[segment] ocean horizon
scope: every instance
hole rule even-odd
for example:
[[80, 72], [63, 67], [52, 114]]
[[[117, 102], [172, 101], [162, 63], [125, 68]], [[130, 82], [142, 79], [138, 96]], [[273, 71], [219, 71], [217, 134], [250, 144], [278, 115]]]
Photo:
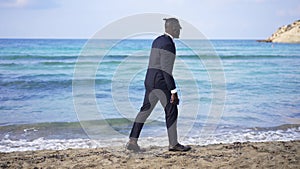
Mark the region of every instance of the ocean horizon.
[[[2, 38], [0, 44], [0, 152], [52, 149], [85, 148], [102, 147], [112, 145], [122, 145], [126, 143], [132, 122], [141, 105], [144, 94], [144, 80], [152, 39], [102, 40], [94, 46], [88, 46], [88, 39], [34, 39]], [[300, 140], [300, 44], [261, 43], [254, 40], [234, 40], [228, 39], [217, 40], [206, 40], [204, 45], [202, 40], [176, 40], [177, 56], [173, 73], [179, 90], [180, 100], [178, 126], [180, 139], [183, 143], [204, 145], [217, 143], [246, 142]], [[141, 145], [167, 145], [167, 138], [163, 111], [159, 103], [149, 119], [142, 132]], [[219, 89], [212, 81], [214, 73], [220, 72], [224, 74], [223, 87]], [[77, 79], [74, 74], [79, 68], [81, 72], [89, 69], [96, 66], [95, 74]], [[214, 98], [214, 92], [215, 88], [225, 93], [225, 98]], [[212, 104], [223, 104], [222, 110], [217, 112], [210, 108]], [[93, 93], [88, 93], [89, 81], [94, 83]], [[212, 60], [214, 67], [207, 67], [206, 60]], [[79, 88], [73, 88], [77, 81], [81, 83]], [[77, 105], [87, 114], [80, 114]], [[74, 93], [74, 89], [79, 89], [80, 93]], [[75, 98], [79, 98], [81, 102], [76, 102]], [[123, 96], [118, 101], [118, 95]], [[83, 52], [88, 48], [88, 53]]]

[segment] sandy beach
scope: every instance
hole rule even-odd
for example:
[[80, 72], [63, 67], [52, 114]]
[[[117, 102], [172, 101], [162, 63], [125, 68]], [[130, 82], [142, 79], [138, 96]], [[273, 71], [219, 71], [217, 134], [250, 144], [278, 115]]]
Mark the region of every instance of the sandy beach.
[[221, 144], [204, 146], [192, 145], [192, 150], [188, 152], [169, 152], [167, 147], [156, 147], [152, 146], [144, 148], [144, 152], [138, 153], [134, 153], [127, 150], [123, 147], [87, 149], [49, 150], [20, 152], [0, 153], [0, 167], [3, 168], [299, 168], [300, 164], [300, 141], [290, 141], [288, 142], [271, 142], [253, 143], [249, 142], [243, 143], [238, 142], [231, 144]]

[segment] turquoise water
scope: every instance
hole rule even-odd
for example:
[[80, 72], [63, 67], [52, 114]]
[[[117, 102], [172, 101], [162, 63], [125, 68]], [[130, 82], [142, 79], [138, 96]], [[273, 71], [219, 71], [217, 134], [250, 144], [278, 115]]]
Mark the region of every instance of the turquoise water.
[[[214, 142], [230, 142], [240, 138], [244, 141], [291, 140], [300, 139], [300, 89], [300, 45], [294, 44], [283, 44], [259, 43], [253, 40], [211, 40], [212, 47], [198, 45], [201, 41], [192, 41], [193, 49], [201, 51], [200, 59], [186, 46], [180, 41], [176, 41], [178, 59], [175, 64], [174, 76], [180, 90], [181, 103], [179, 120], [180, 126], [189, 123], [189, 133], [183, 141], [196, 144], [205, 144], [209, 139], [203, 140], [201, 132], [209, 120], [209, 107], [212, 102], [212, 87], [207, 70], [201, 59], [209, 59], [211, 50], [221, 58], [222, 68], [224, 70], [226, 99], [223, 111], [215, 122]], [[73, 74], [78, 57], [82, 55], [82, 50], [88, 40], [38, 39], [0, 39], [0, 151], [46, 149], [40, 145], [49, 143], [49, 147], [55, 149], [62, 147], [62, 140], [69, 140], [65, 147], [84, 147], [92, 144], [88, 141], [78, 141], [78, 139], [87, 139], [91, 137], [85, 133], [78, 122], [82, 120], [76, 113], [73, 100], [74, 96], [72, 91]], [[142, 103], [144, 91], [143, 82], [152, 40], [103, 40], [89, 56], [85, 56], [85, 61], [82, 65], [88, 67], [95, 64], [99, 65], [98, 70], [95, 75], [95, 95], [99, 113], [103, 119], [96, 119], [92, 114], [88, 120], [99, 120], [99, 126], [107, 125], [102, 121], [113, 120], [108, 124], [122, 135], [118, 143], [123, 143], [126, 138], [131, 126], [131, 121], [125, 120], [134, 118]], [[161, 136], [165, 137], [164, 115], [159, 104], [150, 119], [154, 121], [145, 126], [142, 134], [145, 138]], [[130, 100], [131, 109], [124, 108], [120, 111], [114, 97], [114, 90], [121, 96], [121, 102], [123, 97]], [[97, 63], [97, 50], [109, 50], [101, 63]], [[103, 131], [97, 131], [99, 141], [103, 137], [113, 139], [119, 138], [108, 134]], [[122, 85], [122, 79], [131, 78], [130, 84], [124, 87], [113, 88]], [[194, 111], [192, 104], [199, 104], [199, 111]], [[33, 148], [29, 146], [31, 142], [36, 142], [38, 148]], [[185, 67], [181, 65], [180, 61], [186, 63]], [[197, 89], [191, 85], [195, 81]], [[192, 75], [185, 74], [187, 69]], [[90, 95], [82, 96], [88, 99]], [[14, 145], [20, 145], [13, 150]], [[192, 119], [189, 114], [195, 115]], [[107, 143], [102, 140], [103, 146]], [[82, 105], [88, 105], [88, 101]], [[186, 128], [181, 132], [187, 132]]]

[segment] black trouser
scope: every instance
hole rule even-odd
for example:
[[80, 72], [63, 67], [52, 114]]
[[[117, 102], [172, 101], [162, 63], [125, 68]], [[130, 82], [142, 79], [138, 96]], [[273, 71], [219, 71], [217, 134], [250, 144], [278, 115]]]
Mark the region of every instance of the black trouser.
[[137, 115], [130, 134], [130, 138], [134, 139], [138, 139], [141, 131], [146, 120], [149, 116], [159, 100], [164, 108], [165, 114], [166, 124], [168, 131], [169, 144], [173, 146], [177, 144], [178, 143], [177, 138], [177, 122], [178, 112], [177, 105], [175, 105], [170, 103], [171, 96], [171, 92], [166, 90], [154, 89], [146, 89], [145, 95], [142, 107], [141, 107], [140, 111]]

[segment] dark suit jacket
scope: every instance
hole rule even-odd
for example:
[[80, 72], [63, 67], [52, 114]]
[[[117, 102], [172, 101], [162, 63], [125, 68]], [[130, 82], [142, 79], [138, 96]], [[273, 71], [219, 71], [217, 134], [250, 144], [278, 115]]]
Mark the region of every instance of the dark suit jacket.
[[176, 53], [175, 45], [173, 41], [169, 36], [165, 35], [161, 35], [154, 40], [152, 44], [152, 47], [150, 55], [148, 67], [145, 80], [145, 87], [148, 89], [153, 89], [172, 90], [176, 88], [175, 82], [173, 77], [172, 74]]

